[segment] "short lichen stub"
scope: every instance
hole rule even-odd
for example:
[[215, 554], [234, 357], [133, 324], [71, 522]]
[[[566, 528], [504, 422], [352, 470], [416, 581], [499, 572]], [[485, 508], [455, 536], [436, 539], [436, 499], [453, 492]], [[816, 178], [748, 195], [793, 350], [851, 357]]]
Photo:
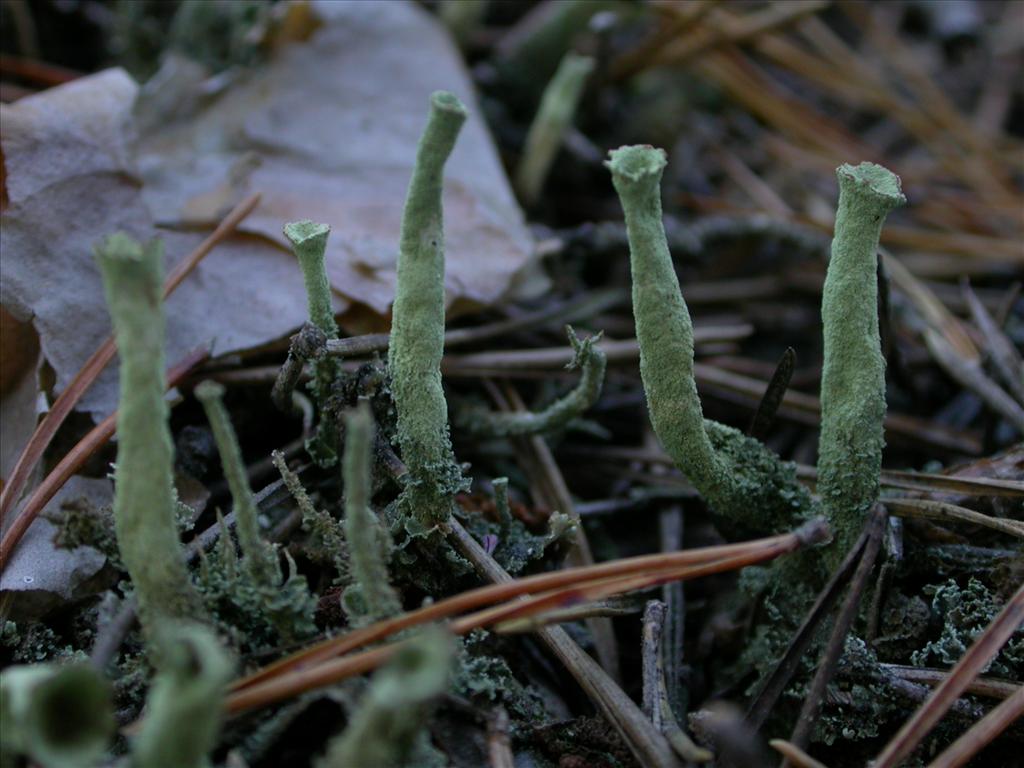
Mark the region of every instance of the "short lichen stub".
[[824, 340], [824, 363], [821, 388], [822, 421], [819, 447], [818, 486], [823, 506], [835, 533], [838, 552], [844, 552], [861, 530], [867, 512], [878, 497], [883, 443], [883, 423], [885, 415], [885, 363], [881, 351], [877, 305], [877, 249], [881, 230], [888, 212], [905, 203], [898, 176], [880, 166], [868, 162], [857, 166], [843, 165], [837, 169], [840, 193], [829, 266], [823, 292], [822, 313]]
[[443, 170], [467, 114], [461, 102], [451, 93], [433, 93], [428, 121], [420, 142], [403, 214], [397, 269], [397, 287], [394, 305], [388, 358], [397, 417], [397, 438], [408, 473], [400, 504], [405, 521], [415, 520], [426, 530], [448, 519], [453, 493], [463, 485], [450, 443], [447, 406], [441, 382], [440, 363], [443, 354], [445, 313], [444, 290], [444, 243], [442, 202]]
[[664, 448], [717, 513], [754, 530], [763, 531], [787, 527], [810, 509], [810, 498], [797, 482], [792, 466], [782, 462], [761, 444], [733, 429], [704, 420], [694, 377], [693, 327], [668, 248], [662, 218], [660, 183], [666, 160], [665, 151], [648, 146], [631, 146], [612, 151], [607, 164], [623, 207], [630, 247], [633, 311], [640, 352], [640, 369], [653, 427]]
[[172, 477], [172, 442], [167, 422], [168, 408], [165, 398], [164, 347], [165, 322], [162, 305], [161, 244], [156, 240], [143, 245], [124, 233], [117, 233], [104, 240], [96, 249], [120, 358], [120, 402], [117, 421], [118, 444], [114, 517], [119, 550], [137, 594], [143, 626], [150, 630], [159, 618], [193, 618], [203, 615], [202, 605], [188, 575], [175, 521], [175, 495]]

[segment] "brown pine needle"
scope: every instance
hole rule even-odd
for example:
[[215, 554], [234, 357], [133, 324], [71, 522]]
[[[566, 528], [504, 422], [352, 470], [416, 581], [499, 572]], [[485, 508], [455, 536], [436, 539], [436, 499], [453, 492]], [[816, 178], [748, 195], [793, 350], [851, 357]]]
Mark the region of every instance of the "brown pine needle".
[[[23, 492], [31, 474], [59, 429], [84, 394], [92, 385], [114, 356], [117, 348], [111, 335], [88, 359], [65, 389], [56, 399], [48, 413], [39, 424], [20, 455], [8, 481], [0, 492], [0, 521], [6, 519]], [[240, 222], [249, 215], [259, 202], [261, 196], [257, 193], [247, 197], [232, 210], [200, 245], [172, 270], [165, 280], [164, 298], [171, 294], [194, 268], [213, 248], [234, 231]], [[2, 553], [10, 552], [5, 545]], [[6, 553], [1, 561], [6, 564]]]
[[[117, 412], [115, 411], [97, 425], [78, 442], [61, 460], [33, 492], [0, 540], [0, 570], [6, 567], [12, 554], [29, 527], [49, 501], [98, 449], [109, 441], [116, 429]], [[175, 387], [197, 366], [209, 357], [209, 351], [204, 348], [189, 353], [167, 371], [167, 389]]]
[[591, 566], [565, 569], [478, 588], [322, 642], [278, 661], [233, 683], [230, 689], [237, 690], [296, 667], [313, 664], [332, 658], [396, 633], [411, 626], [448, 617], [466, 611], [532, 593], [595, 581], [600, 579], [677, 566], [698, 565], [727, 557], [773, 547], [781, 540], [787, 540], [795, 534], [786, 535], [737, 544], [626, 558]]
[[[706, 548], [700, 561], [692, 557], [697, 550], [624, 559], [598, 565], [571, 569], [477, 589], [351, 633], [295, 654], [235, 683], [226, 705], [231, 713], [269, 704], [311, 689], [332, 683], [376, 666], [398, 647], [396, 643], [337, 659], [330, 658], [407, 628], [450, 616], [470, 607], [505, 600], [511, 601], [463, 617], [453, 622], [450, 629], [456, 634], [464, 634], [474, 629], [539, 613], [553, 607], [600, 599], [623, 592], [652, 587], [674, 580], [694, 578], [769, 560], [811, 542], [819, 541], [826, 528], [819, 522], [792, 533], [739, 545]], [[542, 583], [550, 590], [519, 600], [510, 599], [541, 588]]]
[[783, 755], [788, 763], [799, 768], [828, 768], [824, 764], [808, 755], [802, 749], [788, 741], [781, 739], [773, 739], [769, 741], [770, 746]]
[[1024, 619], [1024, 585], [1022, 585], [998, 615], [978, 637], [950, 672], [948, 676], [929, 696], [887, 745], [874, 763], [874, 768], [894, 768], [902, 762], [931, 730], [988, 663], [999, 651], [1012, 634], [1016, 632]]
[[963, 734], [933, 761], [929, 764], [928, 768], [956, 768], [968, 762], [985, 746], [1016, 721], [1024, 717], [1024, 686], [1017, 686], [1016, 692], [992, 710]]

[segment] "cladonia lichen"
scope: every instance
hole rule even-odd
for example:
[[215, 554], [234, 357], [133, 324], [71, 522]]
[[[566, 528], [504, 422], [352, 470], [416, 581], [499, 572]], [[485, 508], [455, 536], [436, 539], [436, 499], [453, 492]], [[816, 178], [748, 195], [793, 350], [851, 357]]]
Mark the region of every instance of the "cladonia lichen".
[[625, 215], [631, 260], [633, 310], [640, 353], [641, 375], [655, 432], [668, 454], [680, 467], [716, 513], [759, 531], [789, 527], [797, 517], [810, 511], [810, 495], [797, 483], [793, 466], [780, 460], [759, 442], [731, 428], [704, 419], [694, 377], [693, 328], [668, 249], [661, 213], [660, 182], [666, 159], [665, 151], [647, 146], [631, 146], [612, 151], [608, 163]]
[[824, 286], [822, 313], [824, 340], [824, 362], [821, 386], [821, 429], [819, 445], [818, 488], [824, 510], [832, 525], [837, 544], [834, 550], [839, 558], [859, 534], [867, 514], [878, 497], [885, 411], [885, 363], [881, 351], [877, 305], [877, 250], [881, 229], [888, 213], [905, 202], [898, 177], [881, 166], [863, 162], [859, 166], [841, 165], [837, 170], [840, 192], [831, 257]]
[[295, 574], [293, 566], [283, 587], [280, 564], [275, 548], [263, 539], [259, 530], [259, 511], [249, 483], [238, 442], [223, 400], [224, 386], [212, 381], [205, 381], [196, 387], [195, 394], [205, 409], [221, 459], [222, 467], [231, 492], [238, 538], [242, 552], [242, 565], [239, 584], [258, 598], [269, 620], [283, 637], [290, 638], [307, 634], [312, 628], [312, 617], [315, 610], [315, 599], [309, 593], [304, 577]]
[[26, 755], [41, 765], [88, 768], [98, 764], [107, 749], [115, 728], [110, 686], [98, 671], [86, 664], [10, 666], [0, 675], [0, 763], [7, 765], [16, 765], [14, 755]]
[[374, 431], [372, 417], [366, 401], [361, 403], [345, 417], [346, 439], [343, 460], [343, 474], [345, 494], [345, 535], [349, 551], [349, 562], [353, 583], [345, 592], [344, 602], [347, 612], [362, 624], [390, 617], [401, 612], [401, 602], [390, 584], [387, 564], [391, 548], [390, 536], [370, 507], [371, 463]]
[[242, 562], [254, 583], [263, 586], [275, 586], [280, 579], [280, 567], [272, 545], [263, 540], [259, 530], [259, 512], [250, 487], [239, 445], [229, 416], [223, 402], [224, 388], [220, 383], [207, 380], [197, 386], [194, 393], [202, 405], [209, 421], [221, 460], [222, 469], [232, 497], [236, 531], [243, 555]]
[[142, 728], [132, 745], [132, 765], [136, 768], [204, 768], [209, 765], [207, 755], [215, 745], [221, 725], [223, 694], [232, 675], [234, 664], [211, 630], [198, 624], [186, 624], [167, 627], [166, 634], [167, 658], [164, 669], [157, 675], [148, 694], [145, 717]]
[[120, 358], [120, 404], [117, 421], [118, 443], [114, 516], [119, 550], [138, 597], [140, 619], [151, 641], [159, 639], [155, 626], [163, 618], [177, 619], [202, 617], [204, 609], [188, 575], [175, 521], [176, 498], [172, 478], [172, 443], [167, 421], [169, 411], [164, 396], [164, 319], [161, 296], [161, 243], [155, 240], [144, 245], [122, 232], [106, 238], [96, 249]]
[[444, 245], [442, 200], [443, 170], [467, 114], [464, 105], [450, 92], [433, 93], [428, 121], [420, 141], [403, 213], [388, 360], [397, 419], [397, 438], [408, 472], [398, 506], [407, 529], [425, 531], [445, 522], [451, 513], [453, 493], [463, 487], [461, 472], [455, 461], [449, 437], [448, 412], [439, 369], [444, 345], [445, 304], [444, 299]]
[[[291, 244], [302, 271], [306, 290], [310, 323], [323, 334], [326, 340], [338, 338], [338, 328], [334, 317], [330, 284], [325, 270], [326, 246], [330, 230], [328, 225], [305, 220], [286, 224], [283, 232]], [[311, 386], [321, 417], [316, 434], [308, 440], [306, 446], [312, 458], [322, 467], [333, 466], [337, 460], [337, 426], [326, 416], [328, 399], [340, 370], [340, 358], [318, 353], [313, 360], [313, 379]], [[301, 364], [291, 359], [296, 354], [300, 361], [307, 358], [297, 349], [290, 349], [288, 362], [285, 367], [297, 371], [301, 369]], [[296, 344], [309, 347], [301, 333]]]
[[448, 688], [455, 650], [453, 638], [440, 628], [430, 628], [406, 643], [383, 669], [375, 675], [345, 731], [330, 742], [326, 755], [317, 764], [319, 768], [354, 768], [358, 766], [407, 766], [419, 739], [423, 737], [422, 729], [430, 712], [430, 704]]
[[582, 56], [571, 51], [564, 56], [551, 80], [544, 90], [538, 111], [529, 129], [522, 157], [515, 176], [515, 189], [527, 206], [536, 202], [564, 136], [575, 114], [587, 80], [595, 65], [593, 57]]
[[506, 437], [532, 434], [564, 428], [571, 420], [578, 417], [600, 399], [606, 366], [606, 356], [597, 345], [601, 334], [580, 341], [571, 326], [566, 326], [566, 331], [574, 352], [573, 360], [566, 367], [570, 370], [581, 368], [581, 377], [577, 386], [569, 393], [538, 413], [524, 412], [497, 413], [481, 408], [469, 408], [460, 413], [458, 425], [478, 435], [489, 437]]

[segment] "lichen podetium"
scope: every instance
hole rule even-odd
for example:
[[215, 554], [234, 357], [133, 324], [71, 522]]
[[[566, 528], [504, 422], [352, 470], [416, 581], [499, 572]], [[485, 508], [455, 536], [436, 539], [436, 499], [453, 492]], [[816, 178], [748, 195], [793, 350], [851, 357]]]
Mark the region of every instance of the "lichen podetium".
[[821, 386], [822, 412], [818, 469], [818, 490], [836, 538], [835, 555], [840, 558], [860, 533], [869, 510], [878, 497], [885, 411], [885, 362], [881, 352], [877, 303], [877, 250], [882, 227], [888, 213], [906, 202], [897, 176], [883, 167], [868, 162], [855, 166], [843, 164], [837, 170], [840, 192], [835, 228], [822, 302], [824, 361]]
[[202, 768], [209, 765], [208, 754], [216, 744], [223, 716], [223, 694], [233, 672], [234, 662], [226, 650], [222, 648], [213, 631], [203, 626], [187, 623], [166, 628], [167, 662], [155, 679], [148, 694], [145, 720], [133, 744], [131, 765], [135, 768], [161, 768], [168, 765], [177, 768]]
[[[304, 276], [310, 322], [324, 334], [328, 340], [338, 338], [338, 328], [334, 317], [330, 285], [326, 270], [326, 247], [330, 231], [329, 225], [306, 220], [286, 224], [283, 230], [285, 236], [292, 244], [294, 252]], [[331, 418], [325, 418], [327, 404], [333, 385], [341, 370], [340, 358], [324, 355], [313, 361], [313, 379], [311, 387], [321, 414], [321, 419], [315, 435], [307, 440], [306, 447], [312, 458], [322, 467], [331, 467], [337, 462], [337, 429]], [[294, 349], [288, 352], [290, 359]]]
[[325, 266], [326, 245], [331, 230], [327, 224], [317, 223], [307, 220], [287, 223], [282, 231], [291, 243], [303, 273], [307, 297], [310, 321], [322, 330], [329, 339], [337, 338], [338, 330], [333, 312], [329, 282]]
[[633, 310], [640, 353], [640, 368], [653, 428], [666, 451], [717, 513], [754, 531], [776, 530], [787, 527], [811, 509], [810, 497], [796, 480], [794, 469], [758, 442], [729, 427], [704, 420], [694, 377], [694, 351], [692, 323], [677, 278], [663, 227], [660, 191], [661, 176], [667, 161], [665, 151], [648, 146], [628, 146], [612, 151], [607, 164], [624, 211], [630, 248]]
[[566, 331], [574, 352], [573, 360], [565, 367], [570, 370], [581, 368], [581, 376], [578, 384], [571, 392], [560, 398], [540, 412], [520, 411], [496, 413], [483, 408], [468, 408], [459, 415], [457, 424], [478, 435], [489, 437], [506, 437], [527, 435], [562, 429], [596, 403], [601, 394], [607, 362], [605, 353], [596, 345], [601, 337], [600, 333], [580, 341], [571, 326], [566, 325]]
[[117, 420], [118, 444], [114, 509], [115, 529], [120, 553], [138, 597], [140, 619], [150, 641], [160, 642], [157, 626], [162, 618], [180, 619], [203, 617], [202, 604], [188, 574], [175, 521], [175, 495], [172, 477], [173, 452], [165, 398], [164, 349], [165, 324], [162, 304], [161, 243], [155, 240], [143, 245], [125, 233], [115, 233], [95, 248], [120, 357], [120, 404]]
[[243, 565], [253, 582], [254, 586], [276, 589], [280, 583], [281, 575], [278, 559], [273, 547], [262, 538], [259, 529], [259, 511], [249, 483], [238, 440], [223, 402], [224, 386], [214, 381], [207, 380], [200, 383], [193, 393], [201, 403], [209, 421], [221, 460], [221, 465], [231, 493], [234, 507], [236, 529], [243, 556]]
[[[358, 766], [387, 766], [410, 765], [416, 751], [426, 751], [428, 757], [431, 750], [425, 727], [432, 703], [448, 689], [456, 646], [452, 637], [447, 631], [438, 627], [428, 627], [402, 645], [384, 668], [375, 674], [345, 730], [330, 742], [325, 756], [314, 764], [319, 768], [354, 768]], [[414, 764], [435, 764], [424, 759]]]
[[464, 485], [450, 444], [447, 405], [442, 386], [440, 365], [444, 344], [445, 305], [444, 300], [444, 244], [442, 202], [443, 170], [468, 112], [452, 93], [437, 92], [432, 95], [429, 119], [420, 141], [403, 213], [397, 269], [397, 281], [388, 358], [397, 418], [398, 441], [408, 472], [398, 505], [407, 531], [424, 532], [448, 520], [454, 493]]
[[368, 404], [362, 400], [345, 418], [346, 432], [343, 459], [343, 472], [345, 499], [345, 534], [350, 556], [350, 568], [354, 583], [345, 594], [346, 608], [350, 607], [356, 594], [362, 609], [357, 619], [361, 624], [388, 618], [400, 612], [402, 607], [397, 595], [390, 585], [387, 558], [390, 542], [387, 532], [370, 507], [371, 468], [374, 427]]

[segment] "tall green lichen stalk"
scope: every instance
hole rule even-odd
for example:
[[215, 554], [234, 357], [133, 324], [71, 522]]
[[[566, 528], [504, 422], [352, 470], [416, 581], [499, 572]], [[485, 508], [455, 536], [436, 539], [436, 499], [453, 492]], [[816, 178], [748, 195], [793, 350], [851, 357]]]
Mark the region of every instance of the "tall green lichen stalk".
[[146, 712], [142, 728], [132, 745], [132, 768], [206, 768], [209, 764], [207, 755], [215, 747], [222, 719], [225, 688], [232, 676], [234, 663], [210, 629], [194, 624], [184, 624], [168, 630], [168, 659], [165, 667], [156, 678], [147, 698]]
[[450, 444], [447, 406], [441, 382], [440, 363], [443, 354], [445, 313], [444, 292], [444, 243], [442, 202], [443, 170], [468, 112], [452, 93], [437, 92], [432, 95], [429, 119], [420, 141], [403, 213], [397, 269], [397, 285], [389, 347], [389, 366], [397, 418], [398, 440], [408, 472], [398, 505], [407, 529], [425, 531], [445, 522], [450, 515], [453, 493], [464, 485]]
[[164, 318], [162, 305], [161, 244], [155, 240], [144, 245], [122, 232], [106, 238], [96, 249], [120, 358], [120, 404], [117, 420], [118, 443], [114, 513], [116, 535], [121, 556], [138, 597], [140, 619], [151, 641], [158, 640], [160, 620], [202, 617], [204, 608], [188, 574], [175, 520], [176, 499], [172, 477], [173, 454], [165, 392], [164, 355]]
[[595, 65], [594, 58], [579, 55], [570, 51], [562, 60], [555, 74], [544, 90], [538, 111], [529, 129], [522, 157], [515, 176], [516, 191], [525, 204], [532, 205], [538, 198], [564, 136], [574, 117], [587, 80]]
[[881, 229], [889, 212], [905, 203], [898, 176], [883, 167], [868, 162], [856, 166], [842, 165], [837, 170], [840, 192], [831, 257], [824, 286], [822, 313], [824, 340], [824, 363], [821, 388], [822, 417], [819, 447], [818, 488], [823, 506], [835, 533], [838, 557], [847, 550], [862, 529], [867, 513], [878, 497], [885, 411], [885, 363], [881, 350], [877, 304], [877, 251]]
[[[259, 613], [267, 619], [281, 637], [289, 639], [309, 635], [314, 629], [313, 617], [317, 600], [309, 591], [305, 577], [297, 573], [293, 563], [286, 553], [290, 567], [287, 579], [283, 579], [276, 548], [261, 537], [259, 526], [259, 510], [250, 486], [238, 441], [223, 401], [224, 386], [212, 381], [205, 381], [196, 387], [195, 394], [204, 407], [220, 454], [222, 467], [232, 495], [237, 536], [242, 550], [241, 577], [234, 590], [234, 598], [259, 606]], [[225, 553], [232, 546], [225, 542]]]
[[397, 595], [390, 585], [387, 562], [391, 542], [387, 532], [370, 508], [371, 464], [374, 428], [371, 414], [367, 402], [361, 401], [358, 406], [346, 416], [346, 441], [343, 459], [343, 475], [345, 494], [345, 537], [348, 544], [350, 570], [354, 584], [345, 592], [345, 604], [350, 613], [356, 613], [361, 624], [392, 617], [401, 611], [402, 607]]
[[280, 581], [281, 575], [277, 556], [272, 546], [262, 538], [259, 528], [259, 511], [249, 483], [239, 445], [227, 411], [223, 403], [224, 387], [215, 381], [204, 381], [195, 388], [195, 395], [202, 405], [207, 415], [221, 459], [222, 468], [232, 496], [237, 536], [243, 553], [243, 566], [257, 585], [275, 588]]
[[665, 151], [648, 146], [627, 146], [611, 152], [607, 164], [624, 211], [631, 256], [632, 294], [636, 333], [640, 349], [640, 368], [653, 427], [666, 451], [690, 479], [715, 512], [753, 530], [775, 530], [790, 526], [794, 520], [810, 511], [810, 497], [798, 483], [792, 466], [781, 461], [761, 444], [730, 427], [704, 419], [694, 377], [693, 325], [678, 283], [662, 221], [660, 180], [667, 161]]
[[429, 714], [432, 702], [448, 688], [455, 651], [455, 643], [449, 633], [437, 628], [429, 628], [399, 649], [392, 660], [374, 676], [366, 693], [344, 732], [332, 741], [324, 758], [317, 762], [317, 768], [355, 768], [359, 766], [407, 766], [428, 764], [424, 755], [416, 755], [417, 748], [422, 752], [430, 749], [423, 727]]

